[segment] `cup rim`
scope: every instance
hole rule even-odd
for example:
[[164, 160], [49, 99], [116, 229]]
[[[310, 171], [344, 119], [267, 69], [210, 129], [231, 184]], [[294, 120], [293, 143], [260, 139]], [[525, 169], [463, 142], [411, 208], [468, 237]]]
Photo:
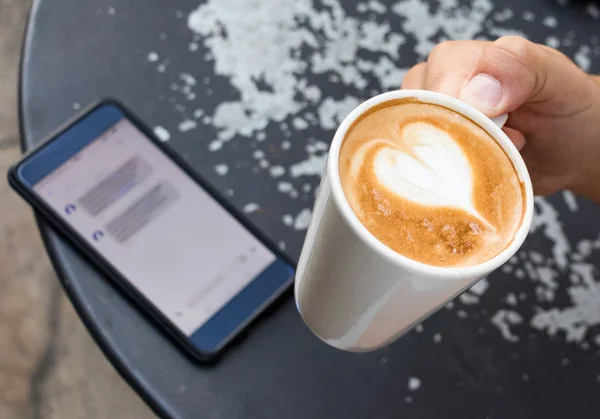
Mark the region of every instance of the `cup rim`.
[[[529, 230], [533, 214], [534, 204], [533, 191], [530, 177], [525, 164], [519, 152], [502, 129], [489, 118], [473, 107], [453, 97], [441, 93], [422, 90], [397, 90], [380, 94], [367, 100], [354, 109], [342, 122], [338, 128], [331, 143], [327, 161], [327, 174], [329, 178], [332, 196], [342, 216], [361, 240], [388, 261], [412, 273], [432, 275], [440, 279], [455, 280], [486, 275], [499, 267], [514, 255], [524, 242]], [[339, 154], [341, 145], [350, 126], [364, 113], [375, 106], [388, 101], [413, 97], [421, 102], [444, 106], [469, 118], [491, 135], [507, 154], [514, 166], [520, 181], [524, 183], [525, 193], [525, 211], [512, 243], [494, 257], [476, 265], [464, 267], [438, 267], [419, 262], [395, 252], [376, 238], [362, 223], [354, 213], [344, 194], [339, 176]]]

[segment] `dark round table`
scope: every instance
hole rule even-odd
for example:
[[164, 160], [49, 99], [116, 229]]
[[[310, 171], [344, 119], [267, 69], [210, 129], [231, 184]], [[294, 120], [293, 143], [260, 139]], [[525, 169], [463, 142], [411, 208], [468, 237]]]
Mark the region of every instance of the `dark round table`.
[[[362, 99], [399, 86], [405, 70], [425, 56], [435, 43], [445, 39], [491, 38], [517, 33], [561, 49], [586, 70], [600, 72], [600, 5], [572, 0], [453, 0], [435, 1], [247, 0], [167, 1], [35, 0], [25, 42], [21, 86], [21, 115], [24, 149], [32, 147], [84, 105], [107, 96], [119, 98], [156, 129], [154, 130], [296, 260], [299, 254], [327, 145], [339, 120]], [[42, 222], [40, 227], [61, 283], [88, 329], [117, 370], [160, 416], [178, 418], [494, 418], [597, 418], [600, 414], [600, 238], [600, 210], [570, 192], [536, 200], [536, 215], [529, 238], [519, 254], [498, 271], [390, 347], [370, 354], [350, 354], [331, 349], [313, 337], [301, 322], [290, 297], [257, 322], [214, 366], [199, 365], [186, 357], [75, 251]]]

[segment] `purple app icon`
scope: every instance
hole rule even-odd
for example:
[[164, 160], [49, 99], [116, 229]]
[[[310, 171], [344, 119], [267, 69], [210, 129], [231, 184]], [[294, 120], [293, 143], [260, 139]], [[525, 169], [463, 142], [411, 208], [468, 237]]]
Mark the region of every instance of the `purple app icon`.
[[104, 233], [100, 230], [97, 230], [92, 233], [92, 237], [94, 241], [99, 241], [103, 236], [104, 238]]
[[77, 207], [73, 204], [70, 203], [66, 205], [64, 210], [67, 215], [69, 215], [76, 211]]

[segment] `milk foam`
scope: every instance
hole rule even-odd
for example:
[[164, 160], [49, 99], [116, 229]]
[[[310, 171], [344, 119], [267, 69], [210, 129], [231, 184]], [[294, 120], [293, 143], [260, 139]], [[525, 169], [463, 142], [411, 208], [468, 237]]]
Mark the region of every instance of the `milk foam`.
[[[401, 139], [381, 139], [369, 142], [365, 147], [379, 147], [373, 162], [375, 173], [382, 185], [395, 194], [422, 205], [441, 207], [452, 207], [461, 209], [470, 213], [493, 230], [489, 222], [475, 209], [472, 199], [473, 183], [472, 170], [467, 157], [460, 146], [453, 140], [449, 134], [427, 123], [417, 122], [405, 126], [401, 132]], [[361, 158], [365, 153], [360, 153], [354, 157]]]
[[349, 129], [340, 148], [339, 173], [345, 196], [354, 213], [371, 234], [391, 249], [414, 260], [436, 266], [471, 266], [490, 259], [509, 245], [522, 220], [524, 201], [521, 182], [509, 157], [489, 133], [464, 116], [444, 107], [420, 102], [414, 99], [402, 99], [381, 104], [360, 117]]

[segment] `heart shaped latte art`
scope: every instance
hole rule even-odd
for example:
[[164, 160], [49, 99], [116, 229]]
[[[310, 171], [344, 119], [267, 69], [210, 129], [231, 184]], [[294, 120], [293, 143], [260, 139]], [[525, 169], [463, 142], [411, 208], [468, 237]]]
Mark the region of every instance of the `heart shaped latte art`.
[[426, 206], [459, 208], [471, 214], [491, 229], [496, 230], [475, 208], [472, 200], [473, 184], [472, 171], [467, 157], [462, 149], [447, 132], [426, 123], [418, 122], [403, 126], [399, 140], [382, 139], [371, 143], [381, 144], [373, 162], [375, 173], [381, 184], [398, 196]]

